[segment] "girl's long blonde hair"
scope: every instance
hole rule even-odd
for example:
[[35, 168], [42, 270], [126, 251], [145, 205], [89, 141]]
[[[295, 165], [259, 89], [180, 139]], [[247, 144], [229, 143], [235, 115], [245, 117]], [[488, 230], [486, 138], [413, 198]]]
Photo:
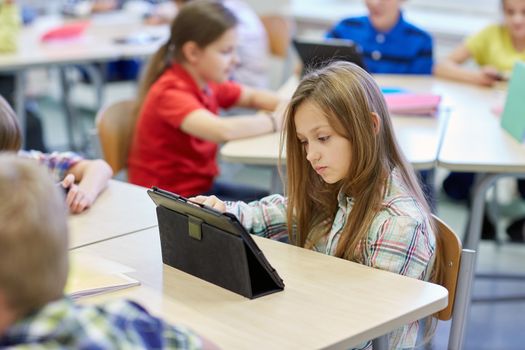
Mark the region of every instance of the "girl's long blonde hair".
[[[354, 204], [339, 240], [335, 255], [353, 261], [362, 262], [362, 255], [357, 246], [365, 239], [373, 219], [380, 210], [388, 176], [394, 169], [398, 171], [408, 191], [420, 202], [423, 209], [430, 218], [430, 210], [413, 171], [400, 150], [395, 138], [389, 114], [382, 93], [372, 77], [357, 65], [346, 62], [335, 62], [326, 67], [308, 74], [300, 83], [293, 96], [286, 112], [284, 134], [286, 138], [286, 150], [288, 211], [287, 212], [290, 240], [299, 246], [311, 248], [321, 236], [329, 231], [337, 209], [337, 196], [340, 191], [354, 198]], [[294, 119], [297, 110], [304, 101], [313, 103], [323, 111], [336, 132], [348, 139], [351, 145], [351, 161], [347, 177], [336, 184], [327, 184], [315, 173], [306, 159], [305, 151], [297, 138]], [[379, 132], [374, 126], [372, 113], [377, 113], [380, 120]]]
[[196, 43], [200, 48], [204, 48], [218, 39], [228, 30], [236, 26], [238, 22], [234, 14], [219, 1], [209, 0], [196, 0], [190, 2], [182, 7], [172, 23], [169, 40], [163, 45], [158, 50], [151, 58], [141, 80], [136, 107], [135, 114], [138, 115], [148, 92], [151, 87], [170, 66], [175, 62], [184, 62], [182, 48], [184, 44], [191, 41]]

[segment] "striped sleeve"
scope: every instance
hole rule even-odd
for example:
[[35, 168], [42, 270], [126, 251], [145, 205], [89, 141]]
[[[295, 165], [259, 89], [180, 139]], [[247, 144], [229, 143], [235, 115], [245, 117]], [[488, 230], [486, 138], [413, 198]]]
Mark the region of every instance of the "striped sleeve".
[[242, 224], [250, 233], [277, 240], [283, 240], [288, 234], [286, 224], [286, 213], [287, 199], [281, 195], [275, 194], [262, 198], [261, 200], [248, 203], [242, 202], [226, 202], [226, 211], [236, 216]]
[[83, 158], [77, 154], [72, 152], [63, 152], [43, 153], [39, 151], [32, 150], [30, 151], [19, 151], [18, 154], [19, 156], [33, 159], [37, 161], [42, 165], [46, 166], [51, 173], [55, 181], [62, 181], [71, 168], [79, 162], [83, 160]]

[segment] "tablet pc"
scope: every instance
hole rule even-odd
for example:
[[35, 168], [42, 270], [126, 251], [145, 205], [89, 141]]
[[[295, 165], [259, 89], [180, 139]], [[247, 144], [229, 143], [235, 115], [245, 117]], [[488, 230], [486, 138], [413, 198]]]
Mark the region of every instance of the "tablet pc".
[[145, 33], [135, 33], [137, 34], [133, 34], [121, 37], [114, 38], [114, 42], [118, 44], [139, 45], [143, 45], [153, 43], [161, 39], [161, 37], [159, 36], [152, 35]]
[[525, 62], [517, 61], [514, 65], [508, 86], [507, 94], [500, 123], [503, 128], [516, 140], [521, 143], [525, 142], [525, 101], [523, 97], [525, 88]]
[[209, 207], [194, 202], [174, 193], [154, 187], [148, 190], [148, 194], [157, 206], [157, 214], [163, 263], [171, 266], [249, 298], [254, 298], [284, 290], [284, 284], [277, 272], [270, 264], [251, 236], [240, 223], [235, 216], [229, 213], [221, 213]]
[[353, 41], [338, 39], [330, 39], [310, 40], [298, 38], [293, 38], [293, 44], [303, 64], [303, 72], [320, 68], [334, 61], [340, 60], [352, 62], [367, 70], [362, 56], [361, 50]]

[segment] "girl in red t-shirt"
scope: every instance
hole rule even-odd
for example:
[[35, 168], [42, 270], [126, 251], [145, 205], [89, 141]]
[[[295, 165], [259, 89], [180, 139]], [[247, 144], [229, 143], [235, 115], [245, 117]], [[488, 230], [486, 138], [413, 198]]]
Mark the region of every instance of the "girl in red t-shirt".
[[213, 181], [219, 172], [216, 161], [217, 144], [225, 141], [278, 131], [281, 127], [282, 112], [260, 113], [255, 115], [218, 118], [219, 108], [229, 108], [235, 106], [273, 111], [284, 105], [275, 93], [245, 87], [228, 80], [238, 61], [236, 50], [237, 39], [235, 28], [237, 21], [233, 14], [218, 1], [195, 1], [183, 7], [172, 24], [170, 38], [152, 58], [141, 85], [138, 102], [138, 120], [128, 163], [130, 182], [144, 186], [157, 186], [187, 196], [202, 194], [220, 194], [232, 199], [239, 198], [249, 199], [264, 195], [264, 191], [257, 191], [237, 185]]

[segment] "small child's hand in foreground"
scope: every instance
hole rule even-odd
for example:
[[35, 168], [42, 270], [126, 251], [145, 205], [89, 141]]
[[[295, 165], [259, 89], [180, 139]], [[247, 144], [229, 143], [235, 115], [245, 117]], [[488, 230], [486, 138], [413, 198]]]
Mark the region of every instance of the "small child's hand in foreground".
[[215, 196], [214, 195], [210, 196], [203, 196], [202, 195], [198, 196], [189, 198], [190, 201], [196, 202], [205, 205], [214, 209], [222, 213], [226, 212], [226, 207], [224, 202], [219, 199]]
[[72, 174], [68, 174], [62, 182], [62, 186], [68, 190], [66, 198], [66, 202], [69, 209], [71, 213], [80, 213], [89, 208], [93, 203], [95, 198], [80, 187], [79, 185], [75, 184], [75, 176]]

